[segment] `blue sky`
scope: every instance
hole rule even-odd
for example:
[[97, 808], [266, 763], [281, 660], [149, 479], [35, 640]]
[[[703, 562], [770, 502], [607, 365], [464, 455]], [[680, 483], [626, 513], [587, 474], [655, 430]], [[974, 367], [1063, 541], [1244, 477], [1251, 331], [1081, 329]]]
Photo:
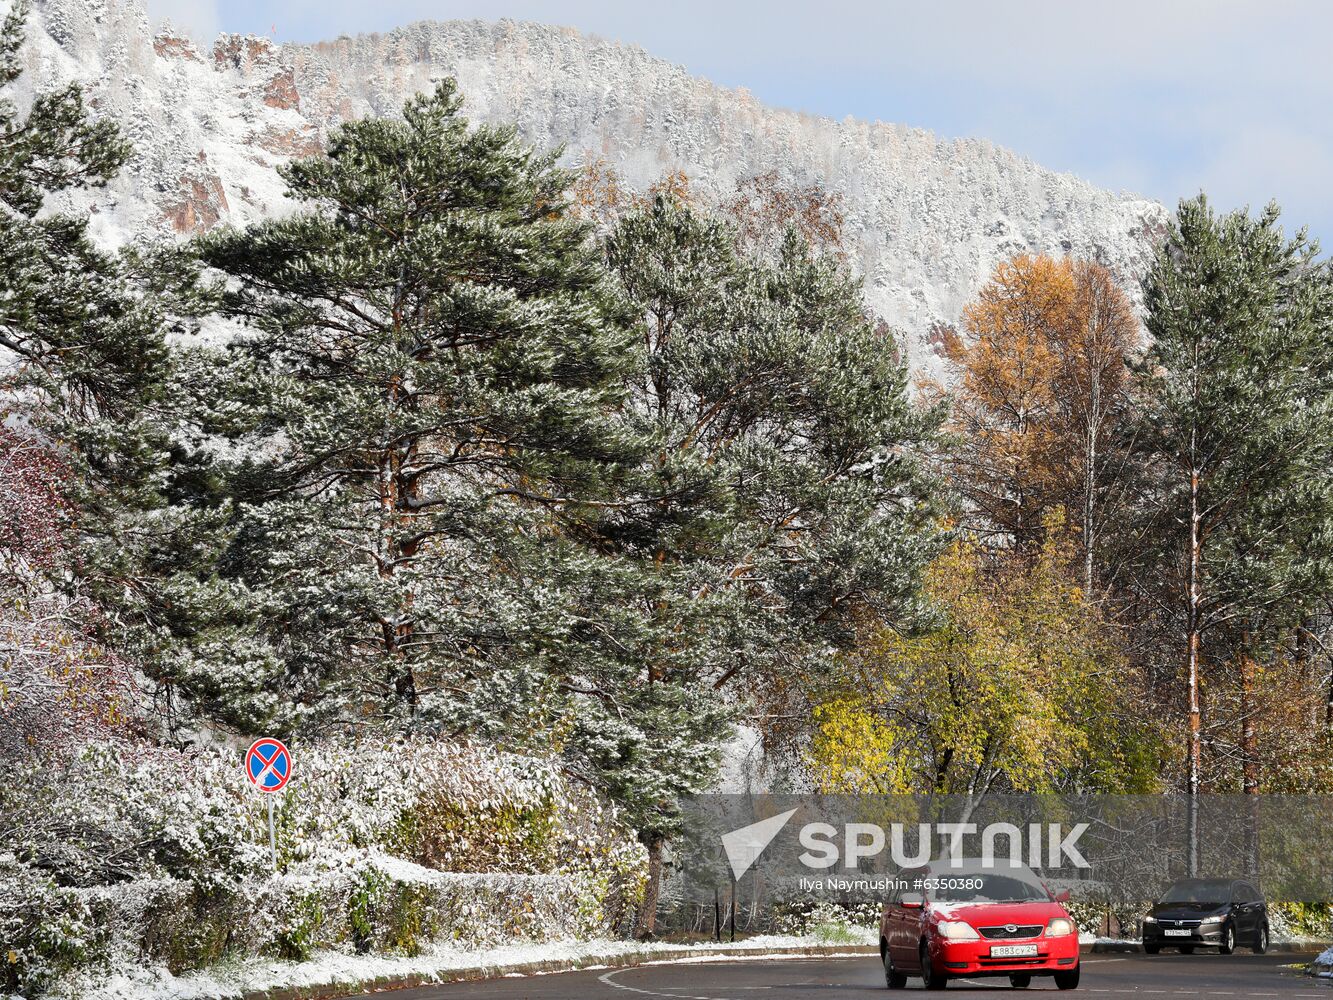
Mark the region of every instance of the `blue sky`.
[[278, 40], [308, 41], [389, 28], [422, 18], [516, 18], [566, 25], [610, 39], [631, 42], [725, 86], [744, 86], [767, 103], [835, 117], [850, 115], [925, 127], [945, 136], [984, 136], [1055, 169], [1072, 171], [1105, 187], [1137, 191], [1171, 204], [1202, 189], [1224, 208], [1278, 199], [1289, 231], [1303, 224], [1333, 248], [1333, 75], [1327, 68], [1333, 31], [1333, 4], [1301, 0], [1119, 0], [1115, 3], [1041, 0], [931, 2], [927, 0], [811, 0], [634, 2], [627, 0], [384, 0], [149, 0], [150, 10], [207, 37], [220, 30], [271, 34]]

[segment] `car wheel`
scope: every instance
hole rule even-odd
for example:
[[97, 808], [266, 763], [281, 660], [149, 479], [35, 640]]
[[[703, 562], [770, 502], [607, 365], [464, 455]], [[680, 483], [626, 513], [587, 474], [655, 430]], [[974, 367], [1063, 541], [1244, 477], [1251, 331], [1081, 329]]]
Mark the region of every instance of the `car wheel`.
[[1223, 931], [1222, 940], [1219, 946], [1219, 952], [1223, 955], [1229, 955], [1233, 953], [1235, 949], [1235, 936], [1234, 927], [1229, 923], [1224, 926]]
[[892, 989], [900, 989], [906, 986], [907, 976], [894, 968], [891, 956], [886, 944], [882, 956], [885, 971], [886, 987]]
[[1032, 975], [1025, 973], [1017, 973], [1015, 974], [1010, 974], [1009, 979], [1012, 987], [1017, 988], [1026, 988], [1031, 985]]
[[1143, 948], [1146, 955], [1158, 955], [1161, 947], [1157, 944], [1152, 944], [1144, 943]]
[[936, 971], [933, 966], [926, 943], [922, 942], [920, 950], [922, 974], [924, 988], [928, 990], [941, 990], [947, 987], [948, 980], [947, 975]]
[[1059, 990], [1067, 990], [1076, 989], [1079, 984], [1081, 966], [1076, 965], [1072, 970], [1055, 972], [1053, 976], [1055, 984]]
[[1253, 947], [1254, 954], [1264, 954], [1267, 950], [1269, 942], [1269, 928], [1265, 925], [1261, 925], [1256, 935]]

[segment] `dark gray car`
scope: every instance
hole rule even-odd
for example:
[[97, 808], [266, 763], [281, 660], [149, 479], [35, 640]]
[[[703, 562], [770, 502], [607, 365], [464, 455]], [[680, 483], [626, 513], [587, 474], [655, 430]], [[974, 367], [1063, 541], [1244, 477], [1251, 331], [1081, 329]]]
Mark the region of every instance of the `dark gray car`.
[[1269, 928], [1266, 904], [1259, 890], [1250, 882], [1236, 879], [1196, 878], [1176, 881], [1152, 907], [1143, 920], [1142, 945], [1147, 954], [1157, 954], [1162, 947], [1178, 947], [1182, 953], [1192, 953], [1196, 947], [1217, 948], [1221, 954], [1231, 954], [1238, 945], [1248, 947], [1258, 954], [1268, 950]]

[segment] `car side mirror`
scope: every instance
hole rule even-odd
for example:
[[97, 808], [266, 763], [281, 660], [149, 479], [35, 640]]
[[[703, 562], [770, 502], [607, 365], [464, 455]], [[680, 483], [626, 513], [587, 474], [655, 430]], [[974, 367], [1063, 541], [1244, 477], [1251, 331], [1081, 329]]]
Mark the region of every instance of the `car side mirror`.
[[917, 893], [904, 893], [900, 899], [900, 905], [905, 908], [914, 909], [921, 908], [924, 902], [922, 894]]
[[1066, 903], [1070, 901], [1071, 896], [1069, 890], [1062, 890], [1054, 896], [1055, 901], [1061, 903]]

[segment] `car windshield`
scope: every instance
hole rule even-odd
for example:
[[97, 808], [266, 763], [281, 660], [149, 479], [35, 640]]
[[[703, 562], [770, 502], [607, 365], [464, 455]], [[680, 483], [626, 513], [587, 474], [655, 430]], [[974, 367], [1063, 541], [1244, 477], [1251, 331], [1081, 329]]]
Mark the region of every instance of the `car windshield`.
[[942, 873], [930, 876], [934, 883], [929, 889], [931, 901], [951, 903], [1038, 901], [1050, 899], [1048, 895], [1040, 885], [1014, 876], [990, 874], [970, 873], [955, 875]]
[[1219, 904], [1230, 900], [1231, 893], [1231, 884], [1228, 880], [1210, 879], [1186, 879], [1174, 883], [1161, 898], [1162, 903], [1204, 903]]

